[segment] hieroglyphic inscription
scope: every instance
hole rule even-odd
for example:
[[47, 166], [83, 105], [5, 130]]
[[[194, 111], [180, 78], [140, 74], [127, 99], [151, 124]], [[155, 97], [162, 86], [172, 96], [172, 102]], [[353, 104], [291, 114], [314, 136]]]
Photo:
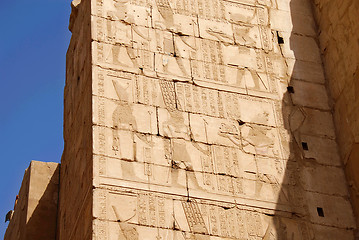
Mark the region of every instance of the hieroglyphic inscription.
[[96, 0], [96, 13], [98, 16], [102, 16], [102, 12], [104, 1], [105, 0]]
[[216, 0], [205, 1], [201, 0], [194, 1], [194, 3], [190, 4], [188, 0], [173, 0], [173, 5], [174, 13], [183, 15], [192, 16], [198, 16], [205, 19], [223, 20], [225, 19], [225, 9], [222, 1]]
[[221, 174], [225, 174], [231, 176], [239, 177], [239, 173], [240, 171], [239, 166], [237, 149], [220, 146], [214, 146], [213, 149], [215, 158], [216, 172]]
[[[127, 240], [148, 239], [168, 240], [183, 239], [312, 239], [301, 224], [278, 220], [279, 230], [274, 226], [271, 214], [295, 215], [291, 205], [303, 207], [305, 196], [301, 191], [301, 175], [288, 173], [294, 169], [301, 169], [295, 159], [300, 159], [291, 150], [293, 139], [286, 125], [292, 125], [283, 119], [284, 103], [282, 99], [291, 76], [291, 64], [306, 60], [295, 61], [294, 57], [302, 55], [301, 51], [295, 52], [294, 37], [309, 38], [304, 34], [285, 35], [281, 26], [275, 28], [274, 24], [288, 13], [284, 1], [264, 0], [92, 0], [74, 7], [73, 19], [79, 16], [73, 29], [78, 31], [73, 38], [87, 36], [91, 46], [75, 43], [73, 49], [74, 56], [69, 65], [68, 74], [80, 91], [69, 90], [68, 96], [78, 95], [82, 102], [82, 85], [89, 79], [87, 90], [92, 91], [92, 100], [85, 105], [93, 115], [90, 120], [94, 138], [92, 151], [94, 161], [94, 191], [108, 187], [109, 192], [99, 191], [93, 204], [98, 225], [94, 226], [98, 239], [123, 239]], [[76, 118], [76, 107], [66, 111], [72, 118], [81, 122], [83, 117]], [[89, 19], [91, 26], [81, 25], [83, 19]], [[295, 236], [294, 231], [303, 232], [301, 237]], [[86, 16], [85, 8], [89, 8], [91, 16]], [[88, 69], [83, 67], [84, 61], [89, 61]], [[295, 21], [288, 20], [288, 25], [292, 24], [294, 29]], [[280, 36], [286, 41], [279, 45]], [[304, 167], [313, 164], [307, 161]]]
[[[124, 236], [124, 239], [132, 239], [133, 236], [143, 236], [141, 232], [144, 227], [153, 229], [156, 228], [172, 230], [183, 232], [183, 236], [196, 236], [195, 239], [199, 236], [203, 239], [210, 239], [210, 235], [229, 239], [270, 239], [269, 236], [275, 233], [275, 229], [272, 223], [275, 219], [264, 213], [268, 210], [252, 208], [238, 204], [235, 202], [227, 203], [208, 200], [201, 200], [194, 198], [186, 199], [183, 197], [165, 194], [163, 195], [140, 190], [131, 190], [130, 196], [125, 188], [112, 187], [108, 186], [114, 196], [111, 208], [112, 215], [117, 222], [120, 232], [120, 236]], [[308, 236], [308, 230], [305, 224], [301, 221], [290, 220], [289, 222], [285, 219], [277, 219], [280, 223], [283, 229], [288, 228], [288, 232], [281, 232], [281, 237], [286, 238], [294, 235], [296, 239], [307, 239], [303, 236]], [[145, 231], [148, 237], [158, 236], [167, 239], [174, 239], [165, 234], [161, 234], [157, 231], [149, 232]], [[102, 199], [102, 193], [98, 196]], [[97, 216], [101, 215], [101, 209]], [[109, 234], [113, 237], [113, 232]]]
[[271, 126], [275, 125], [274, 106], [271, 101], [256, 98], [234, 93], [223, 92], [219, 91], [195, 86], [185, 83], [176, 83], [176, 92], [177, 102], [183, 106], [185, 111], [217, 117], [222, 117], [248, 122], [252, 122]]
[[[196, 194], [209, 197], [249, 199], [274, 203], [281, 191], [277, 176], [284, 173], [282, 160], [287, 158], [290, 152], [281, 145], [290, 141], [283, 130], [277, 130], [278, 125], [283, 128], [284, 123], [273, 112], [281, 110], [278, 82], [284, 82], [289, 73], [277, 74], [276, 67], [279, 49], [273, 47], [273, 38], [268, 19], [269, 7], [263, 5], [264, 1], [247, 1], [243, 4], [237, 1], [203, 0], [190, 1], [186, 0], [131, 0], [127, 1], [111, 1], [104, 7], [102, 1], [97, 1], [94, 22], [95, 65], [112, 69], [112, 76], [99, 71], [97, 89], [97, 124], [111, 129], [113, 135], [112, 158], [126, 160], [117, 165], [120, 170], [110, 172], [122, 175], [107, 181], [125, 180], [137, 186], [156, 184], [159, 192], [171, 186], [176, 190], [187, 187], [188, 201], [181, 202], [191, 235], [185, 235], [189, 239], [197, 239], [196, 234], [207, 234], [234, 239], [249, 239], [264, 238], [263, 228], [265, 224], [262, 215], [255, 211], [244, 211], [232, 206], [216, 203], [210, 206], [199, 205], [191, 197]], [[136, 208], [138, 220], [135, 224], [149, 227], [168, 227], [165, 198], [150, 192], [139, 194]], [[159, 124], [145, 131], [139, 130], [144, 123], [138, 120], [136, 109], [144, 109], [151, 104], [150, 120]], [[117, 104], [112, 116], [112, 125], [106, 122], [105, 103], [109, 99]], [[152, 138], [156, 133], [158, 138], [167, 138], [166, 153], [156, 147]], [[99, 155], [104, 155], [105, 131], [100, 131], [98, 139]], [[124, 157], [120, 150], [128, 141], [136, 153], [129, 152], [128, 157]], [[99, 171], [101, 177], [107, 175], [106, 160], [101, 156]], [[107, 93], [106, 79], [113, 83], [116, 96]], [[151, 182], [160, 172], [167, 176], [167, 182]], [[124, 129], [129, 132], [127, 140], [120, 142], [120, 132]], [[157, 153], [167, 158], [158, 165]], [[132, 77], [119, 76], [125, 72], [133, 73]], [[249, 161], [241, 159], [243, 153], [249, 156]], [[176, 223], [174, 228], [184, 226]], [[106, 213], [100, 212], [101, 217]]]
[[96, 234], [97, 232], [96, 237], [97, 237], [96, 240], [107, 240], [108, 238], [108, 222], [102, 221], [97, 221], [96, 224]]
[[260, 237], [262, 234], [262, 225], [260, 215], [259, 213], [252, 212], [248, 212], [244, 215], [246, 215], [247, 223], [247, 228], [248, 234], [252, 236], [256, 236]]
[[260, 213], [255, 212], [251, 211], [245, 211], [234, 207], [230, 207], [211, 205], [207, 205], [201, 204], [201, 211], [207, 214], [202, 215], [208, 218], [208, 228], [211, 235], [224, 237], [234, 239], [250, 239], [253, 237], [263, 237], [263, 221], [265, 225], [266, 224]]
[[[99, 124], [100, 124], [104, 125], [105, 119], [105, 111], [104, 100], [103, 98], [99, 98], [98, 103], [98, 118]], [[104, 96], [105, 92], [104, 87], [104, 83], [105, 77], [103, 71], [99, 71], [97, 76], [98, 86], [98, 93], [100, 96]], [[106, 175], [106, 161], [104, 156], [100, 156], [99, 163], [99, 175]], [[105, 146], [104, 139], [100, 140], [100, 146], [99, 151], [100, 149], [100, 154], [105, 154], [105, 149], [104, 151]], [[104, 134], [103, 130], [100, 130], [100, 138], [103, 138]]]
[[169, 228], [168, 224], [166, 220], [168, 213], [166, 213], [165, 206], [166, 204], [164, 196], [151, 193], [142, 193], [137, 195], [137, 205], [138, 219], [138, 223], [142, 225], [158, 227], [165, 228]]
[[99, 213], [99, 218], [106, 219], [107, 217], [107, 192], [105, 191], [100, 190], [98, 193], [97, 201], [96, 204], [98, 205]]
[[219, 106], [218, 101], [219, 103], [218, 96], [218, 91], [204, 88], [197, 87], [189, 84], [181, 83], [176, 83], [176, 95], [179, 103], [183, 106], [185, 111], [204, 114], [214, 116], [219, 116], [219, 108], [223, 108], [223, 106]]
[[198, 205], [194, 200], [190, 201], [182, 201], [182, 206], [184, 210], [190, 230], [195, 233], [208, 233], [205, 223], [203, 219], [202, 214]]
[[152, 159], [152, 148], [148, 147], [144, 147], [143, 151], [144, 153], [144, 163], [145, 161], [144, 169], [145, 167], [144, 171], [145, 175], [150, 176], [152, 176], [153, 172]]
[[174, 111], [179, 109], [179, 106], [177, 106], [176, 95], [174, 82], [170, 81], [161, 80], [160, 83], [162, 95], [167, 109], [170, 111]]
[[201, 156], [201, 160], [203, 172], [203, 183], [205, 186], [209, 186], [212, 187], [213, 190], [214, 188], [213, 178], [211, 174], [212, 173], [214, 172], [213, 164], [211, 156]]

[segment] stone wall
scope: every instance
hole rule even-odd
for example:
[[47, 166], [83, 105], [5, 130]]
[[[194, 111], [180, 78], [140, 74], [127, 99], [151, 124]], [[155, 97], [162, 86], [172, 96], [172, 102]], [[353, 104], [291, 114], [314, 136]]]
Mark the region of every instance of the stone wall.
[[47, 163], [32, 161], [29, 167], [25, 172], [21, 188], [18, 194], [19, 198], [14, 208], [14, 214], [9, 224], [4, 237], [5, 240], [29, 240], [34, 239], [53, 240], [56, 236], [57, 213], [59, 174], [59, 163]]
[[358, 19], [359, 13], [359, 2], [355, 0], [339, 1], [341, 0], [314, 0], [317, 20], [320, 32], [319, 36], [321, 51], [323, 55], [324, 63], [328, 85], [333, 101], [333, 106], [334, 118], [342, 162], [344, 165], [346, 174], [350, 188], [351, 197], [355, 213], [357, 217], [357, 225], [359, 222], [359, 126], [359, 61], [358, 55], [359, 49], [359, 23]]
[[16, 210], [16, 213], [12, 217], [10, 221], [5, 234], [4, 239], [8, 240], [17, 239], [25, 239], [25, 233], [26, 225], [27, 213], [26, 209], [27, 209], [28, 198], [29, 182], [29, 169], [26, 169], [24, 175], [21, 187], [18, 196], [22, 196], [18, 199], [17, 203], [15, 199], [16, 204], [14, 207], [14, 214]]
[[355, 224], [344, 174], [338, 153], [332, 113], [330, 107], [311, 2], [303, 0], [257, 0], [230, 1], [224, 0], [130, 0], [126, 1], [91, 0], [93, 138], [94, 190], [93, 206], [94, 222], [94, 239], [341, 239], [353, 239]]
[[66, 84], [64, 92], [64, 150], [61, 162], [61, 176], [59, 210], [58, 239], [62, 240], [81, 239], [90, 239], [92, 234], [92, 228], [91, 224], [92, 220], [92, 108], [91, 95], [92, 87], [91, 64], [91, 30], [90, 1], [73, 1], [72, 6], [72, 11], [69, 28], [72, 32], [72, 36], [66, 58]]
[[[213, 240], [230, 239], [288, 239], [301, 240], [354, 239], [355, 222], [343, 165], [347, 174], [354, 206], [357, 207], [357, 163], [358, 153], [356, 116], [358, 64], [355, 55], [358, 45], [356, 17], [358, 9], [353, 0], [347, 2], [315, 0], [315, 8], [319, 29], [319, 38], [310, 0], [75, 0], [72, 4], [72, 12], [69, 27], [73, 34], [67, 54], [66, 81], [64, 97], [64, 133], [65, 147], [61, 163], [59, 204], [57, 213], [57, 165], [33, 162], [25, 174], [14, 216], [4, 239], [54, 239], [57, 214], [57, 240], [87, 239], [123, 239], [127, 240], [148, 239], [182, 240], [191, 239]], [[327, 70], [324, 74], [322, 57]]]

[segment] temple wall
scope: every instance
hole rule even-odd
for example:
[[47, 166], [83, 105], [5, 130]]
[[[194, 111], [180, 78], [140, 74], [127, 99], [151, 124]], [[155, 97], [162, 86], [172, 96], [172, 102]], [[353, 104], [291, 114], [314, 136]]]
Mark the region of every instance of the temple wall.
[[4, 237], [5, 240], [30, 240], [34, 239], [53, 240], [56, 236], [57, 212], [59, 176], [59, 163], [47, 163], [35, 161], [32, 161], [29, 167], [25, 172], [21, 188], [18, 195], [19, 197], [14, 209], [14, 213]]
[[[354, 1], [343, 4], [333, 1], [288, 0], [76, 0], [72, 4], [70, 27], [72, 37], [67, 54], [66, 83], [64, 94], [64, 134], [65, 146], [61, 162], [60, 183], [56, 239], [63, 240], [87, 239], [152, 240], [214, 240], [229, 239], [300, 240], [355, 239], [356, 224], [350, 197], [356, 212], [357, 200], [356, 159], [359, 155], [356, 138], [357, 99], [356, 95], [358, 70], [355, 54], [358, 47], [357, 28]], [[15, 208], [15, 215], [9, 226], [9, 239], [14, 239], [14, 232], [24, 234], [29, 215], [37, 201], [28, 196], [19, 199], [22, 211]], [[25, 196], [33, 191], [27, 170], [20, 194]]]
[[91, 94], [92, 88], [91, 65], [91, 34], [90, 11], [90, 1], [73, 1], [72, 6], [72, 11], [69, 28], [72, 32], [72, 36], [66, 58], [66, 83], [64, 93], [64, 150], [61, 161], [60, 194], [59, 206], [58, 237], [59, 240], [86, 239], [90, 239], [92, 235], [92, 126], [92, 105]]
[[130, 0], [126, 1], [92, 0], [92, 77], [94, 180], [94, 239], [329, 239], [353, 239], [355, 225], [346, 182], [338, 151], [336, 136], [317, 35], [317, 30], [310, 1], [256, 1], [252, 0], [234, 1], [215, 0], [207, 1]]
[[333, 112], [335, 125], [340, 152], [340, 156], [345, 169], [346, 176], [350, 187], [350, 194], [354, 209], [358, 226], [359, 220], [359, 136], [359, 60], [358, 56], [359, 48], [359, 23], [358, 19], [359, 13], [359, 2], [354, 0], [341, 1], [337, 0], [314, 0], [316, 16], [319, 28], [319, 39], [324, 62], [328, 88], [332, 99]]

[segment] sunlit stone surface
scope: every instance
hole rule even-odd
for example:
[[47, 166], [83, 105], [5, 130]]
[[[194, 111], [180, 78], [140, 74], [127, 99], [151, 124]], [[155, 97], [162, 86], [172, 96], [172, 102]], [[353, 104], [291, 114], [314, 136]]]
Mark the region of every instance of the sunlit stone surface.
[[[348, 59], [357, 49], [346, 43], [344, 51], [339, 45], [343, 39], [336, 35], [338, 42], [332, 42], [332, 28], [339, 25], [339, 17], [357, 35], [358, 22], [352, 23], [359, 14], [344, 16], [346, 12], [353, 14], [354, 1], [333, 15], [341, 1], [273, 0], [84, 0], [74, 2], [69, 26], [73, 34], [67, 55], [67, 75], [65, 92], [64, 123], [65, 146], [61, 167], [57, 238], [61, 240], [83, 239], [160, 240], [199, 239], [203, 240], [238, 239], [264, 240], [353, 239], [356, 225], [348, 189], [357, 197], [354, 166], [357, 147], [345, 146], [355, 142], [356, 117], [358, 110], [349, 99], [357, 99], [355, 93], [342, 94], [338, 87], [354, 91], [335, 69], [343, 65], [358, 76], [358, 63]], [[342, 160], [349, 163], [345, 166], [351, 180], [347, 182]], [[349, 57], [341, 62], [338, 58], [341, 54]], [[319, 19], [319, 32], [314, 15]], [[349, 79], [351, 85], [359, 86]]]

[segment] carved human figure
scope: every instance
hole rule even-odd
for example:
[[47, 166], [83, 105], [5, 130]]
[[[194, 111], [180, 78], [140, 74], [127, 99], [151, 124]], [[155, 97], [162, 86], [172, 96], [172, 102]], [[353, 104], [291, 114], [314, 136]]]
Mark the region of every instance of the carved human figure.
[[[267, 89], [267, 85], [263, 80], [256, 70], [250, 68], [250, 66], [246, 66], [242, 69], [238, 69], [237, 74], [237, 85], [241, 87], [244, 83], [248, 89], [249, 88], [260, 91], [264, 88]], [[250, 49], [244, 48], [238, 48], [238, 50], [240, 55], [246, 55], [250, 57], [251, 53]]]
[[[156, 0], [157, 9], [164, 20], [163, 23], [159, 21], [155, 22], [155, 26], [160, 28], [164, 30], [169, 30], [170, 32], [177, 33], [181, 33], [177, 35], [181, 41], [192, 48], [193, 48], [182, 36], [182, 34], [181, 26], [175, 24], [174, 15], [175, 14], [168, 0]], [[171, 44], [173, 44], [173, 51], [171, 54], [175, 57], [176, 63], [184, 76], [190, 76], [188, 69], [185, 68], [184, 60], [183, 59], [180, 52], [174, 52], [175, 49], [178, 49], [178, 47], [174, 41], [171, 41]], [[162, 63], [165, 71], [169, 73], [168, 66], [168, 60], [165, 60], [166, 56], [164, 56]], [[166, 49], [166, 44], [168, 44], [168, 41], [164, 41], [163, 44]]]
[[184, 140], [175, 140], [177, 141], [173, 141], [173, 145], [172, 164], [171, 162], [172, 167], [171, 171], [172, 181], [172, 185], [175, 186], [179, 186], [178, 181], [178, 177], [179, 171], [178, 169], [184, 168], [189, 179], [193, 184], [195, 188], [199, 190], [203, 190], [203, 188], [199, 185], [198, 180], [195, 174], [191, 159], [191, 157], [188, 152], [186, 148], [186, 144]]
[[[248, 126], [244, 125], [244, 127], [248, 127], [249, 129], [248, 133], [244, 136], [242, 136], [243, 138], [243, 146], [244, 148], [249, 145], [253, 146], [255, 150], [255, 153], [263, 155], [269, 155], [273, 154], [274, 155], [276, 154], [274, 150], [274, 140], [273, 138], [268, 136], [269, 131], [270, 132], [271, 128], [266, 126], [258, 125], [252, 125]], [[264, 122], [264, 123], [268, 122], [269, 115], [268, 113], [266, 114], [259, 114], [251, 121], [256, 122]]]
[[170, 160], [171, 167], [172, 185], [178, 185], [178, 178], [179, 170], [183, 165], [185, 170], [188, 172], [190, 180], [193, 182], [194, 186], [198, 189], [202, 189], [199, 184], [196, 176], [193, 170], [193, 167], [191, 161], [191, 157], [188, 153], [186, 147], [185, 141], [182, 139], [188, 139], [190, 134], [188, 126], [185, 125], [185, 120], [181, 111], [178, 110], [182, 108], [176, 98], [176, 94], [174, 84], [173, 82], [169, 82], [162, 80], [160, 83], [163, 98], [166, 108], [169, 113], [170, 118], [163, 123], [163, 127], [164, 135], [179, 138], [183, 138], [174, 141], [172, 146], [173, 150], [172, 157]]
[[238, 129], [236, 125], [232, 124], [222, 123], [219, 128], [218, 131], [218, 135], [223, 137], [227, 138], [235, 144], [235, 145], [240, 146], [241, 142], [240, 134]]
[[167, 136], [188, 139], [189, 137], [189, 128], [185, 124], [185, 120], [182, 111], [181, 113], [182, 108], [177, 100], [174, 82], [170, 81], [160, 80], [160, 86], [163, 99], [166, 108], [169, 114], [169, 119], [163, 123], [163, 127], [164, 135]]
[[128, 0], [113, 0], [113, 4], [116, 10], [114, 11], [108, 11], [108, 17], [110, 17], [112, 21], [113, 20], [118, 20], [123, 21], [129, 24], [133, 24], [134, 22], [134, 16], [128, 13], [130, 13], [128, 6], [128, 4], [131, 2]]
[[[130, 98], [127, 92], [125, 87], [123, 87], [117, 82], [113, 80], [113, 84], [117, 95], [120, 101], [118, 102], [115, 110], [112, 115], [112, 120], [113, 124], [112, 129], [113, 140], [112, 145], [112, 149], [115, 155], [119, 154], [119, 157], [122, 157], [121, 148], [121, 139], [119, 135], [119, 129], [127, 129], [132, 131], [132, 142], [134, 142], [134, 135], [135, 135], [148, 146], [153, 146], [153, 141], [149, 140], [143, 135], [137, 132], [137, 123], [133, 113], [132, 103], [130, 102]], [[121, 161], [122, 173], [124, 178], [137, 179], [134, 169], [133, 165], [130, 163], [125, 161]]]
[[126, 89], [119, 84], [115, 81], [113, 79], [113, 84], [117, 95], [120, 100], [120, 102], [118, 102], [117, 106], [112, 115], [113, 128], [112, 133], [113, 131], [113, 141], [112, 148], [115, 152], [116, 155], [119, 152], [120, 155], [120, 140], [118, 132], [119, 129], [128, 129], [133, 131], [137, 131], [137, 126], [135, 118], [133, 114], [132, 103], [129, 102], [129, 97], [127, 92]]
[[169, 119], [163, 123], [163, 130], [165, 135], [168, 136], [174, 136], [180, 138], [188, 139], [189, 133], [188, 125], [187, 127], [185, 124], [184, 118], [181, 111], [169, 111]]
[[124, 239], [120, 236], [123, 235], [125, 238], [125, 240], [137, 240], [139, 239], [139, 235], [136, 226], [129, 224], [128, 221], [132, 218], [128, 219], [124, 219], [114, 206], [112, 206], [115, 213], [116, 218], [120, 228], [119, 240], [123, 240]]
[[[107, 21], [107, 27], [108, 35], [111, 41], [115, 43], [111, 48], [113, 63], [118, 65], [122, 65], [127, 67], [131, 67], [131, 66], [127, 66], [122, 62], [120, 60], [120, 51], [125, 47], [116, 45], [116, 43], [120, 44], [127, 43], [130, 45], [130, 41], [132, 41], [131, 30], [139, 35], [146, 44], [142, 45], [149, 46], [150, 39], [145, 35], [147, 34], [143, 34], [135, 23], [135, 17], [132, 11], [129, 6], [130, 2], [129, 0], [114, 0], [114, 5], [115, 11], [108, 11], [107, 15], [112, 21]], [[132, 62], [132, 67], [138, 68], [141, 66], [138, 62], [138, 55], [131, 46], [126, 46], [125, 48], [128, 56]], [[126, 25], [130, 27], [131, 31], [127, 34]]]

